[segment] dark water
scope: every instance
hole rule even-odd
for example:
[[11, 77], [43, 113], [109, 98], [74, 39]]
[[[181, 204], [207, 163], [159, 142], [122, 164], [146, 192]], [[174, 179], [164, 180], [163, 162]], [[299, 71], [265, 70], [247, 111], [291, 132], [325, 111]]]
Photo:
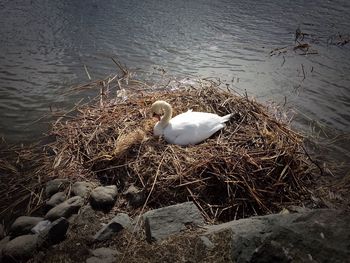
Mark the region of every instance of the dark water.
[[[78, 99], [63, 94], [70, 86], [88, 80], [83, 66], [86, 65], [93, 79], [102, 77], [115, 71], [115, 66], [109, 57], [116, 55], [132, 69], [138, 69], [146, 76], [154, 71], [154, 67], [164, 68], [170, 75], [181, 77], [185, 76], [202, 77], [215, 76], [232, 85], [240, 92], [245, 91], [263, 101], [271, 100], [281, 102], [287, 101], [287, 105], [294, 108], [298, 114], [295, 125], [298, 129], [309, 131], [315, 127], [315, 133], [321, 132], [321, 138], [350, 135], [350, 43], [343, 46], [334, 45], [338, 32], [345, 36], [350, 33], [350, 1], [276, 1], [198, 0], [165, 0], [161, 1], [111, 0], [100, 1], [88, 0], [57, 1], [41, 0], [0, 0], [0, 132], [8, 141], [32, 141], [45, 131], [46, 124], [34, 121], [48, 112], [50, 106], [68, 108]], [[299, 28], [310, 35], [305, 37], [305, 41], [311, 45], [309, 52], [317, 51], [318, 54], [301, 55], [293, 51], [295, 30]], [[349, 138], [331, 143], [341, 160], [350, 160]], [[270, 50], [288, 46], [286, 53], [270, 57]]]

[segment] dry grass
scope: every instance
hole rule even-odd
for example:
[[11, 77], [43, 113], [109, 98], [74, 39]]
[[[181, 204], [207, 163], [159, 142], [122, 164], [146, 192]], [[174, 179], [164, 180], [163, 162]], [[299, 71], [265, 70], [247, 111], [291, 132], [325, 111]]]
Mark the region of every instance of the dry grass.
[[[104, 184], [116, 184], [122, 193], [131, 185], [136, 186], [145, 195], [144, 209], [155, 208], [191, 200], [196, 203], [208, 222], [222, 221], [274, 212], [286, 205], [300, 203], [307, 190], [305, 186], [309, 179], [312, 166], [303, 149], [303, 139], [301, 135], [291, 130], [288, 125], [271, 114], [265, 106], [244, 96], [238, 96], [229, 91], [224, 91], [218, 82], [209, 80], [199, 80], [184, 88], [180, 82], [175, 89], [152, 90], [146, 93], [140, 90], [145, 88], [141, 83], [129, 81], [128, 86], [129, 93], [117, 98], [108, 94], [108, 87], [112, 87], [113, 81], [120, 88], [121, 83], [119, 78], [110, 78], [106, 81], [94, 82], [93, 87], [101, 87], [101, 96], [93, 102], [75, 109], [76, 114], [60, 117], [53, 125], [51, 133], [56, 139], [53, 143], [47, 146], [54, 155], [47, 158], [42, 167], [50, 177], [69, 177], [72, 181], [81, 180], [98, 180]], [[166, 100], [173, 106], [175, 115], [188, 110], [211, 112], [223, 115], [234, 112], [234, 116], [224, 129], [199, 145], [184, 147], [168, 144], [162, 140], [153, 138], [152, 131], [155, 121], [150, 116], [150, 105], [158, 99]], [[128, 212], [132, 215], [140, 212], [140, 208], [128, 206], [126, 202], [118, 202], [118, 209]]]
[[44, 173], [38, 172], [41, 170], [43, 157], [37, 144], [29, 146], [25, 146], [21, 145], [17, 146], [10, 146], [3, 142], [0, 145], [0, 203], [0, 223], [4, 223], [6, 225], [18, 216], [25, 214], [32, 214], [36, 212], [40, 209], [45, 198], [44, 193], [43, 184], [47, 179]]

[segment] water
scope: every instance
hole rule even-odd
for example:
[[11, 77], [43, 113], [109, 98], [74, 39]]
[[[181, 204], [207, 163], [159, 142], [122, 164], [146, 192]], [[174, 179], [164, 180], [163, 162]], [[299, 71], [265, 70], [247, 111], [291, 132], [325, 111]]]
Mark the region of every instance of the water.
[[[116, 71], [116, 67], [109, 57], [116, 56], [130, 68], [144, 73], [144, 77], [158, 67], [165, 69], [169, 75], [199, 77], [215, 76], [235, 87], [240, 93], [244, 91], [262, 101], [286, 102], [298, 112], [295, 127], [304, 131], [310, 131], [310, 124], [318, 123], [322, 126], [315, 131], [326, 131], [329, 138], [350, 133], [350, 44], [342, 46], [332, 45], [330, 40], [339, 32], [344, 35], [349, 34], [350, 22], [349, 15], [350, 1], [271, 1], [254, 1], [220, 0], [216, 1], [204, 0], [166, 0], [162, 1], [110, 0], [101, 1], [93, 0], [53, 1], [46, 0], [10, 1], [0, 0], [0, 132], [9, 142], [33, 141], [47, 129], [47, 124], [35, 121], [49, 111], [50, 106], [65, 109], [73, 105], [77, 98], [62, 94], [72, 85], [87, 81], [84, 64], [94, 80]], [[300, 55], [292, 50], [295, 30], [299, 27], [304, 32], [312, 34], [305, 39], [311, 46], [310, 51], [318, 51], [313, 55]], [[331, 144], [340, 160], [350, 160], [349, 138]], [[271, 56], [269, 51], [289, 45], [287, 53]]]

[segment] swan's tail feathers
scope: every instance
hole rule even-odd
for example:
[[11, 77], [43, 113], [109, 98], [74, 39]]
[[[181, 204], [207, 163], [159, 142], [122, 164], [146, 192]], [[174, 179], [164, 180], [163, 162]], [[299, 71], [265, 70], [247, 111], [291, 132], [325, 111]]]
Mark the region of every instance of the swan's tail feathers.
[[234, 114], [232, 113], [221, 117], [222, 123], [229, 121], [230, 119]]

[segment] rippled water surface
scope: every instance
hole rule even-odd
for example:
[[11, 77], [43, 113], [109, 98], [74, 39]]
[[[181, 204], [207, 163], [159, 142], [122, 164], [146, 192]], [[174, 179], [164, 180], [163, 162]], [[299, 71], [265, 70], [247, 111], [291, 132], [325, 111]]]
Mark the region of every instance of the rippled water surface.
[[[90, 0], [58, 1], [40, 0], [25, 1], [13, 0], [9, 1], [1, 0], [0, 5], [0, 132], [8, 141], [32, 141], [45, 131], [47, 124], [34, 121], [48, 112], [50, 106], [68, 108], [78, 99], [63, 94], [70, 86], [87, 80], [84, 65], [88, 68], [93, 79], [100, 78], [115, 71], [115, 66], [109, 58], [116, 55], [130, 68], [150, 74], [155, 67], [161, 67], [174, 76], [208, 77], [215, 76], [232, 85], [240, 92], [245, 91], [263, 101], [272, 100], [279, 102], [285, 101], [299, 113], [295, 126], [308, 131], [310, 123], [318, 122], [332, 137], [350, 133], [350, 44], [335, 45], [339, 40], [338, 33], [345, 39], [349, 36], [350, 20], [350, 1], [272, 1], [200, 0], [159, 1], [113, 0], [98, 1]], [[295, 44], [295, 31], [299, 27], [302, 32], [308, 33], [302, 41], [310, 45], [308, 52], [317, 54], [301, 55], [301, 50], [292, 51]], [[343, 140], [335, 146], [343, 159], [350, 158], [348, 140]], [[275, 52], [271, 57], [271, 50], [288, 47]]]

